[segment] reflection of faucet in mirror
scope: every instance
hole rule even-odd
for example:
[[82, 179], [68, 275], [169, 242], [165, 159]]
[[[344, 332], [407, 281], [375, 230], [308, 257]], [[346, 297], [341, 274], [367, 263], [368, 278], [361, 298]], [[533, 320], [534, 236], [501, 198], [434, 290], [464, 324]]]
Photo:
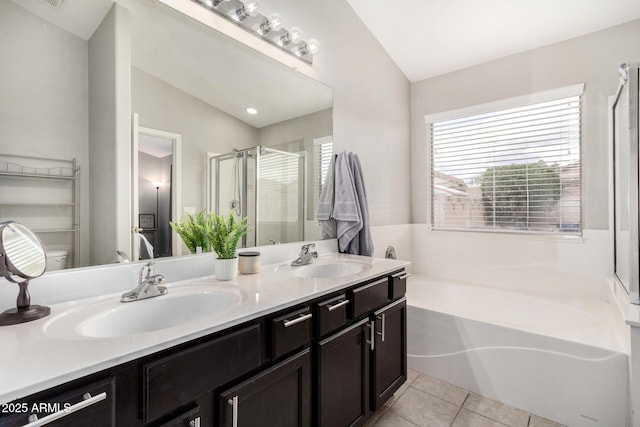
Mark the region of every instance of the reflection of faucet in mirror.
[[129, 262], [131, 261], [129, 256], [124, 252], [119, 250], [116, 251], [116, 252], [118, 259], [117, 263], [124, 263]]
[[306, 244], [302, 246], [298, 258], [291, 263], [291, 266], [300, 266], [309, 264], [313, 262], [314, 258], [317, 258], [318, 254], [316, 251], [310, 251], [310, 249], [315, 249], [315, 243], [309, 243], [311, 244]]
[[137, 287], [133, 290], [122, 295], [121, 302], [131, 302], [154, 297], [166, 294], [168, 292], [166, 287], [158, 285], [164, 282], [164, 276], [160, 275], [155, 275], [153, 268], [154, 261], [149, 261], [141, 270]]
[[[46, 257], [43, 245], [37, 237], [24, 225], [11, 221], [0, 223], [0, 274], [10, 281], [19, 285], [19, 291], [16, 308], [7, 310], [0, 315], [0, 325], [12, 325], [27, 322], [45, 317], [51, 313], [49, 307], [30, 304], [30, 295], [28, 291], [29, 281], [42, 275], [46, 269]], [[14, 276], [24, 279], [23, 281], [16, 280]]]

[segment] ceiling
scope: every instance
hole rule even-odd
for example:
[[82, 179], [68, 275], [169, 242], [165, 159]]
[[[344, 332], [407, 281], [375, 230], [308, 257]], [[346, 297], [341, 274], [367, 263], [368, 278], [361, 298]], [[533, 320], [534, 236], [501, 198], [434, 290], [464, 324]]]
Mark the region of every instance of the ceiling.
[[418, 81], [538, 47], [569, 39], [640, 18], [640, 0], [537, 0], [533, 1], [509, 0], [398, 0], [391, 2], [380, 0], [346, 0], [411, 82]]

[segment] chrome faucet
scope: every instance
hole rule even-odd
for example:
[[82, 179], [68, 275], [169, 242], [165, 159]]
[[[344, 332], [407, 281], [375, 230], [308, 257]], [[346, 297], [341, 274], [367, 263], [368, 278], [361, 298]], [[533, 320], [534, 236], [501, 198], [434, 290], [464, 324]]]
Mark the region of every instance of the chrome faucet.
[[298, 258], [291, 263], [291, 266], [299, 266], [306, 265], [312, 263], [314, 258], [317, 258], [318, 254], [316, 251], [310, 251], [311, 249], [315, 249], [315, 243], [309, 243], [311, 244], [306, 244], [302, 246]]
[[122, 295], [121, 302], [131, 302], [154, 297], [166, 294], [168, 292], [166, 287], [158, 285], [164, 282], [164, 276], [154, 274], [153, 265], [155, 261], [151, 260], [144, 266], [140, 272], [138, 285], [135, 289]]

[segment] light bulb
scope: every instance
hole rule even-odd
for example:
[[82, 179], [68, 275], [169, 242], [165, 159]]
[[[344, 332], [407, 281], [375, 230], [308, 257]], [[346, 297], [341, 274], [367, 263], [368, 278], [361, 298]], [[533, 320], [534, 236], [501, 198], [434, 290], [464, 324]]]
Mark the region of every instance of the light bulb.
[[243, 4], [243, 6], [236, 10], [236, 14], [235, 19], [242, 21], [250, 16], [253, 17], [257, 16], [259, 13], [259, 4], [255, 1], [251, 1]]
[[272, 31], [276, 32], [282, 29], [283, 25], [282, 24], [282, 18], [280, 14], [276, 13], [272, 13], [267, 19], [260, 27], [260, 33], [264, 35]]
[[258, 112], [258, 110], [252, 107], [247, 107], [249, 108], [246, 108], [247, 113], [251, 114], [252, 115], [256, 115]]
[[300, 53], [303, 55], [307, 54], [314, 55], [318, 52], [320, 48], [320, 44], [318, 40], [316, 39], [311, 39], [306, 42], [306, 44], [300, 49]]
[[284, 46], [288, 45], [292, 43], [294, 44], [299, 42], [303, 38], [301, 30], [297, 27], [292, 27], [287, 34], [283, 35], [278, 42], [279, 45]]
[[155, 188], [158, 189], [164, 185], [164, 182], [158, 181], [153, 181], [152, 183]]

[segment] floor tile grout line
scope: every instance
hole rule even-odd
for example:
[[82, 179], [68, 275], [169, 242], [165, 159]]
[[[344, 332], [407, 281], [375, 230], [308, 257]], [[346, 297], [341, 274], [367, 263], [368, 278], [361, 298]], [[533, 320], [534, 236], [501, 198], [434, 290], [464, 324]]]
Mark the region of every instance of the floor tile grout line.
[[460, 405], [456, 414], [450, 424], [450, 427], [452, 427], [462, 410], [464, 406], [465, 403], [470, 395], [469, 391], [468, 393], [467, 391], [467, 395], [463, 401]]

